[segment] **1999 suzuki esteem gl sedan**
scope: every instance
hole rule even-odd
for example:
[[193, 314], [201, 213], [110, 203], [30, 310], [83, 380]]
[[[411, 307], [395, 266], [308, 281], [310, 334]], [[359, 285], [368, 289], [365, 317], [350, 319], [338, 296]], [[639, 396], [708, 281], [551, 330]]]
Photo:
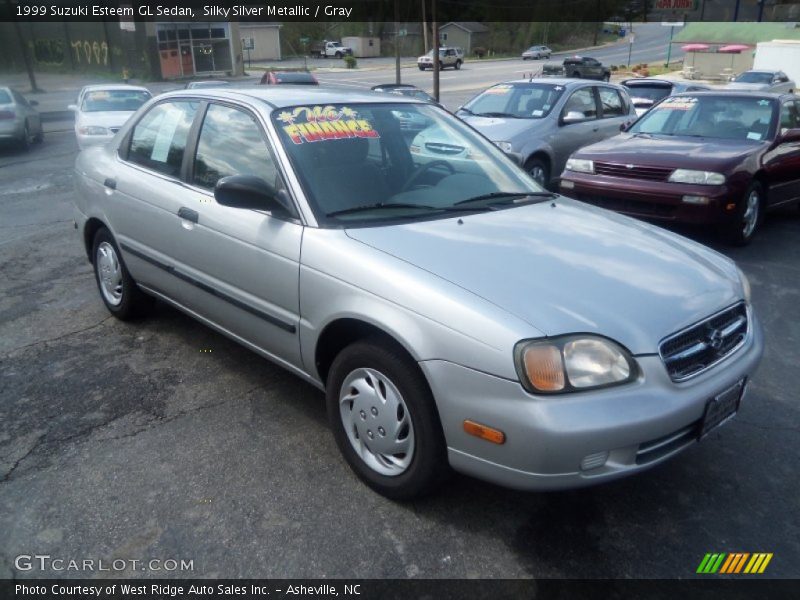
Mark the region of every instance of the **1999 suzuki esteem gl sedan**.
[[[439, 107], [397, 96], [284, 86], [273, 89], [186, 90], [162, 95], [143, 106], [107, 146], [88, 149], [78, 156], [75, 217], [106, 308], [122, 320], [134, 316], [149, 295], [158, 297], [325, 390], [331, 426], [343, 455], [359, 477], [386, 497], [409, 498], [431, 490], [449, 468], [506, 486], [528, 490], [576, 487], [639, 472], [676, 454], [735, 414], [762, 353], [762, 331], [750, 305], [748, 282], [732, 261], [702, 246], [648, 224], [548, 193], [489, 141]], [[437, 160], [414, 151], [415, 134], [402, 127], [410, 119], [437, 131]]]

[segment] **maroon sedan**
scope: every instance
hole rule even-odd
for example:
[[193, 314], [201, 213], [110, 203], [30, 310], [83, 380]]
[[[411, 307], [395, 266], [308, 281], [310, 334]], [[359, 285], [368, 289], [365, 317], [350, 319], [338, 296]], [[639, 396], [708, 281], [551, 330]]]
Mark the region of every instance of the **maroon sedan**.
[[761, 221], [766, 208], [800, 201], [800, 99], [795, 96], [765, 93], [697, 92], [676, 95], [664, 99], [622, 134], [581, 149], [571, 156], [561, 177], [561, 193], [586, 202], [634, 216], [664, 222], [682, 222], [712, 225], [732, 243], [742, 245], [750, 241]]

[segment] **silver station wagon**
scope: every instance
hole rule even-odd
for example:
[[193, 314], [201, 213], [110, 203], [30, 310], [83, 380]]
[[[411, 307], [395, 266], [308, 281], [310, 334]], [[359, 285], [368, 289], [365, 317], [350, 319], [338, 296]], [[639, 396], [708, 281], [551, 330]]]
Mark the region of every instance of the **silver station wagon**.
[[[185, 90], [162, 95], [143, 105], [107, 146], [87, 148], [77, 159], [75, 219], [107, 310], [125, 320], [145, 309], [149, 297], [158, 297], [324, 390], [332, 431], [345, 459], [361, 479], [388, 498], [410, 498], [426, 492], [442, 481], [449, 468], [506, 486], [531, 490], [577, 487], [635, 473], [662, 462], [695, 442], [735, 414], [763, 350], [762, 331], [750, 305], [748, 282], [732, 261], [703, 246], [653, 226], [547, 192], [507, 155], [464, 123], [436, 106], [395, 95], [280, 86], [268, 89]], [[445, 133], [449, 144], [470, 150], [451, 159], [445, 151], [432, 161], [413, 150], [417, 130], [404, 129], [409, 121]]]

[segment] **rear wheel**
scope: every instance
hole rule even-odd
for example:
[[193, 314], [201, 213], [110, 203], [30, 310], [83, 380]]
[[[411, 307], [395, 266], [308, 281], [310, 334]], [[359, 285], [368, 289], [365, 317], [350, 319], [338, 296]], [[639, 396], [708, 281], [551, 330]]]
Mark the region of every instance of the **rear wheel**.
[[129, 320], [141, 314], [152, 302], [151, 298], [140, 290], [122, 261], [119, 250], [108, 228], [102, 227], [95, 234], [92, 253], [92, 260], [97, 284], [103, 301], [109, 311], [120, 320]]
[[455, 69], [458, 70], [461, 68], [462, 62], [461, 60], [457, 60], [455, 64]]
[[610, 80], [610, 74], [605, 74], [602, 79], [603, 79], [604, 82], [609, 82]]
[[337, 59], [341, 59], [342, 57], [342, 56], [341, 52], [337, 52], [336, 51], [335, 56]]
[[26, 121], [24, 125], [23, 132], [22, 136], [20, 140], [20, 146], [23, 151], [29, 151], [32, 141], [29, 123]]
[[724, 236], [729, 244], [743, 246], [749, 244], [762, 222], [763, 217], [765, 193], [763, 187], [758, 181], [754, 181], [749, 186], [742, 200], [736, 208], [736, 217], [725, 227]]
[[402, 349], [380, 339], [358, 341], [344, 349], [333, 362], [327, 381], [327, 406], [329, 419], [338, 447], [354, 472], [368, 485], [381, 494], [392, 499], [411, 499], [428, 493], [438, 485], [448, 471], [444, 438], [432, 394], [418, 366]]

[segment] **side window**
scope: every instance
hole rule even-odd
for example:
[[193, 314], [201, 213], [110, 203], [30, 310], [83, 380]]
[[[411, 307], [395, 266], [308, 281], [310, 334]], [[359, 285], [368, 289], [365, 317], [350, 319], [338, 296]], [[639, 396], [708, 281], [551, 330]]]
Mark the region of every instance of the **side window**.
[[602, 108], [602, 114], [603, 118], [608, 118], [622, 116], [625, 114], [624, 104], [618, 91], [612, 88], [602, 87], [598, 87], [600, 101]]
[[781, 130], [796, 128], [800, 127], [800, 123], [798, 123], [797, 104], [795, 101], [788, 101], [781, 106], [780, 121], [780, 126]]
[[146, 113], [133, 129], [128, 156], [129, 161], [157, 171], [169, 176], [177, 177], [180, 173], [188, 134], [198, 106], [197, 102], [180, 101], [182, 102], [167, 102], [156, 105]]
[[583, 114], [585, 119], [593, 119], [597, 118], [597, 110], [593, 90], [590, 86], [574, 91], [567, 101], [564, 108], [563, 113], [565, 115], [570, 112], [579, 112]]
[[213, 188], [220, 178], [237, 174], [258, 176], [277, 187], [281, 187], [277, 169], [257, 122], [247, 113], [238, 109], [212, 103], [206, 113], [199, 137], [194, 164], [194, 173], [193, 182], [200, 187]]

